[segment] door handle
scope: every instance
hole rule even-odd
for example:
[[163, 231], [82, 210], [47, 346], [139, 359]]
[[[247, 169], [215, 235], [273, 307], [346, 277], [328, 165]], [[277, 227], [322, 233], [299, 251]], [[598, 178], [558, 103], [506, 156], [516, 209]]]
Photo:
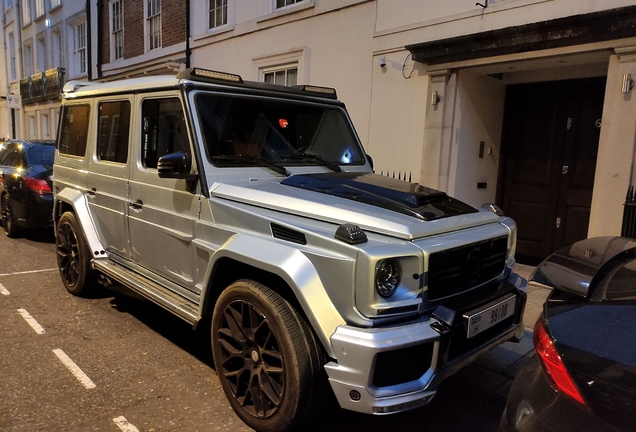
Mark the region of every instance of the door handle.
[[129, 207], [134, 211], [139, 212], [142, 210], [143, 204], [142, 200], [138, 199], [135, 201], [130, 203]]

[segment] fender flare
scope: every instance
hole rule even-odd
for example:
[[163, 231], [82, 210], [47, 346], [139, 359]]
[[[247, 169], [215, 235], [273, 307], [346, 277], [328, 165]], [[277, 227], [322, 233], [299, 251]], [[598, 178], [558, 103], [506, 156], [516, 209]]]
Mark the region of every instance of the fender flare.
[[315, 332], [331, 358], [336, 358], [330, 339], [337, 327], [346, 323], [334, 305], [321, 281], [318, 273], [312, 263], [301, 251], [296, 248], [253, 236], [238, 234], [229, 239], [222, 247], [215, 252], [210, 263], [207, 277], [206, 290], [203, 294], [207, 298], [211, 279], [216, 269], [216, 263], [223, 258], [230, 258], [237, 261], [276, 275], [281, 278], [289, 285]]
[[80, 223], [92, 254], [93, 258], [106, 257], [105, 249], [100, 241], [94, 224], [89, 211], [85, 196], [80, 191], [69, 188], [65, 188], [56, 194], [54, 201], [54, 206], [53, 210], [55, 229], [57, 232], [57, 225], [60, 214], [58, 214], [59, 205], [60, 201], [73, 207], [76, 217]]

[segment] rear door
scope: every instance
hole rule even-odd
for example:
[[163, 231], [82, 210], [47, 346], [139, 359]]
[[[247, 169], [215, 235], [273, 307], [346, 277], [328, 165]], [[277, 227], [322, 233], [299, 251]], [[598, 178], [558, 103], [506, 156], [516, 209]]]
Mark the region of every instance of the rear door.
[[200, 193], [189, 191], [185, 180], [159, 178], [157, 168], [158, 158], [166, 154], [181, 151], [187, 154], [194, 160], [183, 108], [178, 91], [168, 93], [139, 95], [136, 102], [140, 108], [140, 115], [134, 122], [134, 138], [137, 144], [130, 175], [130, 204], [129, 213], [130, 244], [134, 261], [140, 265], [165, 278], [192, 291], [200, 293], [200, 288], [195, 285], [196, 252], [193, 244], [195, 224], [199, 217]]
[[97, 122], [96, 145], [95, 150], [90, 159], [90, 169], [91, 175], [87, 179], [87, 202], [101, 241], [110, 253], [126, 259], [131, 259], [132, 253], [130, 246], [128, 224], [127, 218], [129, 205], [128, 190], [130, 124], [131, 118], [131, 99], [119, 97], [115, 99], [105, 99], [97, 101], [96, 108]]

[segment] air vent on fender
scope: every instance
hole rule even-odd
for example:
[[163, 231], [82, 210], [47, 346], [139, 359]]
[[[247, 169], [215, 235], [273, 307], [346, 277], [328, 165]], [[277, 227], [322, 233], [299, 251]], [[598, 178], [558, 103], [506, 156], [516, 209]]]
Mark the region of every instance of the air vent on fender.
[[289, 228], [279, 225], [272, 223], [271, 228], [273, 237], [279, 239], [299, 244], [306, 245], [307, 243], [306, 238], [304, 234]]

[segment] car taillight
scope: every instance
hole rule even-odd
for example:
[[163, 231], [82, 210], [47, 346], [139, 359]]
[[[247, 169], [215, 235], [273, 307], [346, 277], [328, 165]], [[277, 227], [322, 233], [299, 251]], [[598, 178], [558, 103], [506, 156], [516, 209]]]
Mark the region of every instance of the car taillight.
[[555, 388], [582, 405], [587, 405], [567, 370], [550, 336], [544, 326], [543, 321], [543, 313], [537, 321], [534, 327], [533, 340], [538, 356], [547, 375]]
[[24, 177], [24, 181], [27, 187], [31, 190], [39, 194], [48, 193], [46, 192], [51, 192], [51, 189], [46, 181], [41, 179], [37, 179], [29, 177]]

